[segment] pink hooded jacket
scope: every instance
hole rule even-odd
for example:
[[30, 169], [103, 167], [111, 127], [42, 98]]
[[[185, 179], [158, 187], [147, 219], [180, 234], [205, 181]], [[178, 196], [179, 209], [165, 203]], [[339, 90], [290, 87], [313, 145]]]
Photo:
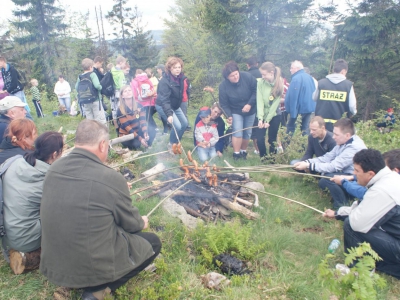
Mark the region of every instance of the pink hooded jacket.
[[135, 100], [143, 106], [154, 106], [155, 104], [156, 94], [152, 95], [153, 96], [146, 97], [147, 94], [153, 92], [154, 90], [153, 85], [148, 77], [146, 73], [142, 73], [135, 76], [135, 78], [131, 81], [130, 85], [133, 92], [134, 98]]

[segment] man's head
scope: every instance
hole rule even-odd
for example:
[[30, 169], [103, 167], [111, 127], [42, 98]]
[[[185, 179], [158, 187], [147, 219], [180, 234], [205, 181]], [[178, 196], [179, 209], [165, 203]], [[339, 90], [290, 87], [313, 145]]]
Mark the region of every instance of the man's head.
[[59, 80], [60, 83], [62, 83], [64, 82], [64, 78], [63, 75], [59, 75], [58, 79], [59, 77], [58, 81]]
[[354, 168], [354, 174], [357, 178], [357, 183], [365, 187], [371, 179], [381, 170], [385, 167], [385, 162], [380, 152], [376, 150], [372, 149], [363, 149], [355, 154], [353, 158]]
[[102, 67], [104, 61], [100, 56], [96, 56], [94, 59], [94, 67], [98, 69]]
[[290, 72], [292, 75], [299, 71], [299, 70], [304, 69], [304, 67], [301, 61], [298, 61], [296, 60], [291, 63]]
[[343, 119], [340, 119], [334, 123], [333, 135], [333, 139], [334, 139], [337, 145], [342, 145], [346, 143], [355, 133], [355, 129], [354, 124], [350, 119], [346, 118], [341, 118]]
[[339, 73], [345, 76], [346, 76], [348, 69], [348, 63], [343, 59], [337, 59], [334, 64], [333, 71], [335, 73]]
[[86, 119], [79, 123], [76, 133], [75, 142], [75, 148], [82, 148], [94, 154], [104, 163], [107, 159], [109, 144], [109, 135], [108, 130], [106, 126], [94, 120]]
[[400, 149], [395, 149], [384, 153], [382, 155], [387, 166], [392, 170], [398, 173], [400, 173]]
[[215, 120], [222, 115], [222, 111], [218, 103], [216, 102], [212, 105], [211, 110], [211, 119], [214, 120]]
[[258, 63], [256, 58], [255, 57], [251, 57], [249, 58], [248, 58], [246, 62], [248, 70], [249, 69], [253, 67], [258, 67]]
[[310, 131], [311, 136], [314, 138], [322, 139], [325, 137], [326, 133], [325, 122], [323, 118], [319, 116], [316, 116], [312, 118], [309, 125]]
[[2, 100], [0, 102], [0, 114], [6, 115], [8, 117], [12, 120], [17, 119], [21, 119], [25, 118], [27, 112], [26, 112], [25, 108], [26, 104], [19, 99], [18, 97], [14, 96], [7, 96]]
[[93, 69], [93, 60], [89, 59], [90, 58], [86, 58], [84, 59], [83, 59], [81, 64], [84, 71], [92, 71]]
[[201, 110], [200, 111], [199, 116], [204, 124], [208, 124], [210, 122], [211, 118], [211, 111], [208, 107], [207, 109]]
[[4, 56], [0, 56], [0, 68], [6, 68], [7, 62], [6, 58]]

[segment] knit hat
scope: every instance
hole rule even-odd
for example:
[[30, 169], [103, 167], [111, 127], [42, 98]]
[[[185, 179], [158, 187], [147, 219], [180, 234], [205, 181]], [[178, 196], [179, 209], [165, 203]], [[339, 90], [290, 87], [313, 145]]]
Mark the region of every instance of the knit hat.
[[394, 111], [393, 108], [388, 108], [387, 111], [389, 113]]

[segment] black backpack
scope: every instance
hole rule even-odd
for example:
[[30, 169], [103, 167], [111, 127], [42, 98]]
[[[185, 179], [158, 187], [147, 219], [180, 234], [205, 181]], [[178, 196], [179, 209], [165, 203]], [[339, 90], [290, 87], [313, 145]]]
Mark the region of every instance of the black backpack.
[[98, 92], [96, 88], [95, 88], [91, 79], [90, 76], [93, 73], [91, 72], [79, 75], [79, 80], [77, 92], [78, 92], [78, 100], [80, 105], [93, 103], [94, 101], [98, 100]]
[[3, 193], [3, 184], [2, 180], [4, 174], [12, 163], [17, 159], [22, 157], [22, 155], [17, 155], [8, 159], [1, 165], [0, 170], [0, 238], [4, 236], [6, 234], [4, 224], [4, 215], [3, 208], [4, 204]]
[[113, 77], [110, 71], [106, 73], [105, 72], [104, 76], [100, 82], [100, 83], [102, 87], [101, 94], [107, 97], [111, 97], [114, 96], [115, 90], [114, 86], [115, 86], [114, 82]]

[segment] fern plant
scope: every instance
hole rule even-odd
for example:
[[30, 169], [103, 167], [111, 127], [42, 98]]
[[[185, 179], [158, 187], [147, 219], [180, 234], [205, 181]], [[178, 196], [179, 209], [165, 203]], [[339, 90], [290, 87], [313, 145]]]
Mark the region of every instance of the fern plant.
[[319, 277], [322, 281], [323, 285], [325, 286], [340, 299], [356, 300], [367, 299], [376, 299], [377, 295], [377, 288], [382, 290], [386, 285], [386, 281], [376, 273], [371, 271], [375, 268], [376, 261], [382, 260], [378, 255], [371, 247], [369, 243], [363, 242], [356, 248], [350, 248], [345, 256], [345, 264], [348, 266], [352, 266], [349, 274], [341, 275], [339, 270], [337, 270], [330, 268], [330, 263], [336, 255], [327, 254], [325, 260], [322, 261], [319, 266]]
[[233, 222], [221, 224], [214, 226], [200, 226], [193, 235], [195, 235], [194, 244], [197, 252], [202, 254], [203, 258], [208, 262], [212, 261], [213, 256], [223, 253], [235, 253], [238, 258], [249, 260], [253, 259], [265, 246], [266, 243], [255, 243], [252, 239], [252, 228], [248, 225], [242, 225], [239, 219], [234, 219]]

